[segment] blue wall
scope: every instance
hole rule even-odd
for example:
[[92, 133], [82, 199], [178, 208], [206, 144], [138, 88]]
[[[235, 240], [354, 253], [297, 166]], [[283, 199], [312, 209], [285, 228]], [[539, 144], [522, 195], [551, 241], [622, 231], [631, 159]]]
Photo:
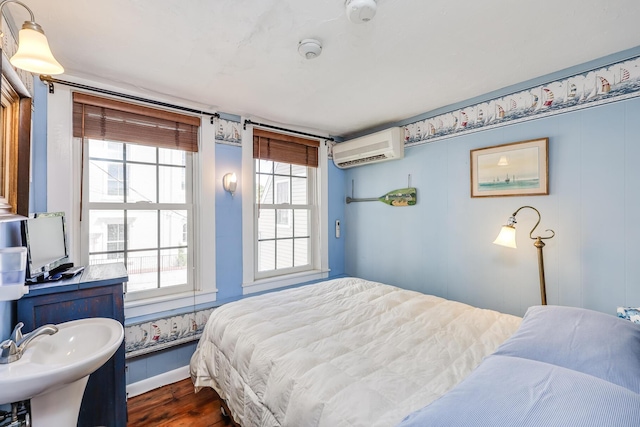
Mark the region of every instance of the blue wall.
[[[640, 169], [637, 164], [640, 154], [640, 99], [637, 98], [456, 137], [407, 149], [405, 159], [347, 170], [344, 190], [349, 192], [354, 179], [356, 197], [373, 197], [407, 185], [407, 174], [412, 174], [412, 185], [418, 188], [418, 203], [415, 207], [396, 208], [380, 203], [354, 203], [346, 206], [346, 273], [521, 316], [528, 307], [540, 302], [536, 250], [528, 236], [537, 219], [533, 211], [525, 210], [518, 214], [518, 250], [513, 250], [491, 244], [501, 226], [518, 207], [531, 204], [542, 213], [541, 232], [548, 228], [555, 230], [556, 237], [547, 241], [544, 249], [548, 303], [584, 307], [614, 314], [618, 305], [640, 306], [640, 245], [640, 226], [636, 218], [640, 205]], [[541, 137], [549, 137], [549, 162], [550, 192], [549, 196], [470, 198], [469, 150]]]
[[32, 160], [29, 208], [29, 212], [47, 212], [47, 103], [48, 87], [37, 79], [34, 79], [34, 97], [33, 101], [34, 107], [33, 118], [31, 156]]
[[237, 298], [242, 295], [242, 205], [243, 183], [239, 182], [237, 190], [233, 196], [222, 189], [222, 178], [227, 173], [236, 173], [237, 176], [241, 176], [242, 164], [240, 147], [222, 144], [216, 144], [216, 180], [217, 184], [216, 199], [216, 283], [218, 290], [217, 300], [225, 300]]

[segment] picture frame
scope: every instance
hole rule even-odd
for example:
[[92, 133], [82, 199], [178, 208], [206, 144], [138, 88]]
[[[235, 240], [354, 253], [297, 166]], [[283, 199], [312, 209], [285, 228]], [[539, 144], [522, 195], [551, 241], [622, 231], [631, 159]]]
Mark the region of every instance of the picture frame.
[[548, 158], [548, 138], [537, 139], [517, 142], [470, 150], [470, 183], [471, 197], [494, 197], [544, 195], [549, 195]]

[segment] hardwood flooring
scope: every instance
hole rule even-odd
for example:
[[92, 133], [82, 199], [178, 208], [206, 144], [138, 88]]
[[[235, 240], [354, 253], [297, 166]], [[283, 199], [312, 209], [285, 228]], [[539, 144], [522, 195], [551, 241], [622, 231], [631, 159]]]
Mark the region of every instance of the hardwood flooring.
[[128, 420], [127, 427], [229, 427], [233, 425], [229, 419], [222, 416], [220, 409], [222, 402], [216, 392], [209, 388], [204, 388], [195, 395], [191, 379], [186, 379], [129, 399], [127, 403], [128, 411]]

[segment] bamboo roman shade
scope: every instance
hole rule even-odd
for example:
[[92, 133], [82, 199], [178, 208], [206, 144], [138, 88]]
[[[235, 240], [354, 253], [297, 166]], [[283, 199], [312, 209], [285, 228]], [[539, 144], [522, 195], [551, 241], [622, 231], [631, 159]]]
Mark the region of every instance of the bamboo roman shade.
[[318, 167], [318, 153], [319, 141], [283, 134], [267, 131], [262, 129], [254, 128], [253, 133], [253, 157], [257, 159], [262, 159], [311, 167]]
[[196, 117], [87, 94], [75, 92], [73, 96], [73, 136], [83, 138], [116, 141], [194, 152], [198, 152], [198, 133], [200, 125], [200, 118]]

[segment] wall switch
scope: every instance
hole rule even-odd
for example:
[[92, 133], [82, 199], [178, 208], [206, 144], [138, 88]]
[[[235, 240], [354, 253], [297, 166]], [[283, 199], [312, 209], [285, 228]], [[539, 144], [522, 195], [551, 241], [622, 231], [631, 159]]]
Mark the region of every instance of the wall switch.
[[340, 238], [340, 220], [336, 220], [335, 223], [335, 236], [336, 238]]

